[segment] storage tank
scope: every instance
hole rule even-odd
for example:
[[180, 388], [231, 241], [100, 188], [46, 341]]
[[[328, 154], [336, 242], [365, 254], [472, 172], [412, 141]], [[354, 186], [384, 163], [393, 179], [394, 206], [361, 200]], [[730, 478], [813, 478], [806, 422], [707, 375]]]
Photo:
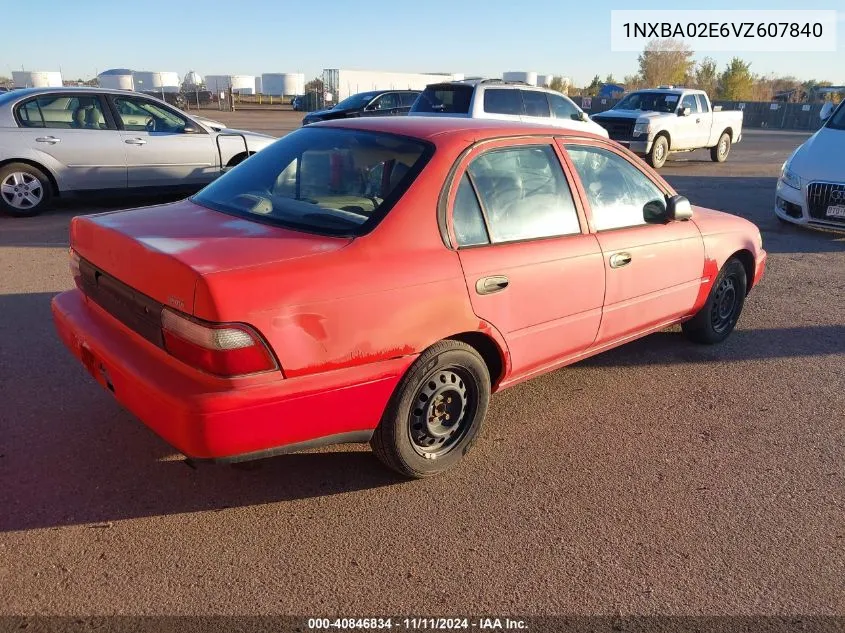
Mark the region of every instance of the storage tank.
[[231, 84], [231, 76], [227, 75], [206, 75], [205, 79], [206, 87], [208, 90], [216, 94], [227, 91]]
[[256, 76], [255, 79], [255, 94], [264, 94], [263, 91], [263, 80], [261, 76]]
[[530, 85], [537, 85], [538, 75], [536, 72], [530, 71], [512, 71], [508, 72], [504, 72], [502, 77], [504, 81], [524, 82]]
[[186, 74], [184, 79], [182, 83], [183, 87], [188, 88], [195, 88], [200, 86], [203, 84], [203, 80], [201, 76], [196, 72], [191, 70]]
[[134, 82], [133, 71], [129, 69], [111, 69], [100, 73], [97, 77], [99, 86], [103, 88], [125, 90], [134, 90]]
[[546, 87], [550, 86], [555, 77], [554, 75], [537, 75], [537, 85], [540, 86]]
[[61, 87], [63, 84], [61, 73], [53, 71], [13, 71], [12, 74], [13, 83], [16, 88], [37, 87]]
[[303, 73], [266, 73], [262, 75], [262, 85], [264, 94], [275, 96], [292, 96], [304, 94], [305, 77]]
[[134, 73], [135, 90], [145, 91], [179, 92], [180, 88], [180, 82], [177, 72], [161, 71], [139, 71]]
[[250, 95], [255, 94], [256, 82], [256, 77], [251, 75], [231, 75], [231, 84], [233, 92], [241, 94]]

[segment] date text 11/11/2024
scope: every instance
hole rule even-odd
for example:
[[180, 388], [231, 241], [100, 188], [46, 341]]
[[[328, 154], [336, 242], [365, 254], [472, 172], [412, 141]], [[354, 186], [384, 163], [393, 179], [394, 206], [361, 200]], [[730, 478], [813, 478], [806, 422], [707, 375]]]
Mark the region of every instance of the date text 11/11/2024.
[[358, 631], [375, 630], [389, 630], [393, 629], [415, 631], [450, 630], [528, 630], [527, 621], [519, 619], [488, 617], [476, 618], [401, 617], [403, 618], [309, 618], [307, 624], [308, 630], [315, 631], [348, 630]]

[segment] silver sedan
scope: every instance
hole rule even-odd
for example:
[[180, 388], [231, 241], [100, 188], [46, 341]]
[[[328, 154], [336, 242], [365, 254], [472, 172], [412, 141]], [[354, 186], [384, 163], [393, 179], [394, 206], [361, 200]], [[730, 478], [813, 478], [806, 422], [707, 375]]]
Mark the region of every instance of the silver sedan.
[[222, 173], [275, 141], [274, 137], [245, 131], [222, 128], [207, 119], [191, 116], [155, 98], [128, 91], [87, 88], [36, 88], [17, 90], [0, 94], [0, 210], [15, 216], [34, 216], [48, 206], [53, 196], [110, 190], [155, 190], [201, 188]]

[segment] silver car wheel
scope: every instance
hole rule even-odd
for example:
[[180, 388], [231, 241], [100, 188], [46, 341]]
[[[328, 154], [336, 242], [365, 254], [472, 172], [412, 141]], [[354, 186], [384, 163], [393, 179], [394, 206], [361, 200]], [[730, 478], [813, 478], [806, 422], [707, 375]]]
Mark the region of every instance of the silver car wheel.
[[7, 176], [0, 186], [0, 195], [6, 203], [15, 208], [20, 209], [31, 209], [39, 205], [44, 197], [44, 189], [42, 184], [39, 179], [30, 173], [22, 172], [13, 172]]

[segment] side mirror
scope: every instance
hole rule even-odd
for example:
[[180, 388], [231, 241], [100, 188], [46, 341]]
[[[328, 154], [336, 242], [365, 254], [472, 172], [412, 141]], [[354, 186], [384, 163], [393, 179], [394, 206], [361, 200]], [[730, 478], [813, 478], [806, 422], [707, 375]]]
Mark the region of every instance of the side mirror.
[[691, 108], [689, 107], [684, 107], [678, 110], [678, 116], [682, 116], [685, 117], [690, 115], [691, 113]]
[[200, 132], [200, 129], [196, 125], [189, 123], [183, 128], [183, 133], [190, 134], [195, 134]]
[[670, 220], [681, 221], [687, 221], [693, 217], [692, 205], [686, 197], [680, 195], [676, 195], [668, 198], [666, 208], [666, 214]]
[[582, 111], [581, 110], [579, 120], [583, 121], [584, 122], [588, 122], [591, 120], [589, 116], [586, 112]]

